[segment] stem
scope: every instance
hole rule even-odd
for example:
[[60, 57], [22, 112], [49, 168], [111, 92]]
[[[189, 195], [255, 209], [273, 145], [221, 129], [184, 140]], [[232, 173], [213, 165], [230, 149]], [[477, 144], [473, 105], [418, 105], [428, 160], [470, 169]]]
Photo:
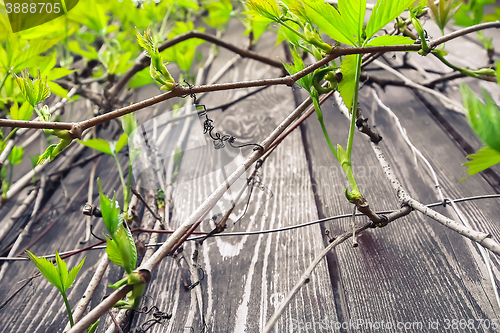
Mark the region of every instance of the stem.
[[[127, 219], [128, 211], [128, 203], [129, 193], [128, 188], [125, 182], [121, 166], [118, 159], [116, 154], [113, 154], [118, 170], [123, 190], [124, 201], [123, 208], [124, 215], [125, 219]], [[131, 174], [129, 171], [129, 178]]]
[[62, 296], [63, 297], [66, 308], [68, 315], [71, 327], [75, 326], [74, 325], [73, 317], [72, 314], [71, 310], [66, 294], [63, 292], [61, 292]]
[[351, 161], [354, 132], [355, 132], [355, 125], [357, 116], [358, 96], [359, 86], [359, 82], [361, 67], [362, 57], [358, 54], [356, 57], [356, 67], [355, 80], [353, 100], [352, 105], [351, 120], [348, 139], [347, 145], [347, 149], [348, 165], [342, 165], [348, 178], [350, 184], [353, 191], [359, 192], [359, 190], [352, 171], [352, 166]]
[[15, 134], [19, 128], [15, 127], [17, 128], [15, 128], [8, 134], [4, 140], [4, 142], [6, 142], [12, 138]]
[[291, 31], [296, 34], [301, 38], [306, 41], [308, 40], [305, 35], [301, 33], [287, 24], [285, 21], [281, 20], [278, 23], [289, 29]]
[[479, 75], [471, 70], [459, 67], [458, 67], [454, 65], [444, 58], [444, 56], [434, 52], [432, 52], [433, 55], [439, 59], [442, 63], [451, 68], [454, 70], [458, 71], [463, 74], [471, 77], [478, 78], [479, 78]]
[[313, 102], [314, 106], [317, 116], [318, 119], [322, 128], [324, 136], [333, 154], [338, 161], [337, 152], [330, 139], [326, 128], [323, 120], [323, 116], [319, 103], [317, 93], [313, 95], [313, 93], [311, 93], [311, 98]]

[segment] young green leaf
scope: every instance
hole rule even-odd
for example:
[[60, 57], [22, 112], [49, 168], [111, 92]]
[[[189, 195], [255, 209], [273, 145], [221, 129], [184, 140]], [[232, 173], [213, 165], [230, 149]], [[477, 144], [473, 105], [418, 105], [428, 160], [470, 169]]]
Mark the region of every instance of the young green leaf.
[[15, 102], [14, 102], [12, 107], [10, 109], [10, 113], [13, 120], [22, 120], [27, 121], [25, 120], [30, 120], [31, 117], [33, 112], [33, 108], [26, 100], [19, 109], [18, 104], [19, 103]]
[[0, 178], [1, 180], [5, 180], [7, 173], [7, 166], [8, 165], [4, 164], [1, 169], [0, 172]]
[[309, 1], [304, 1], [304, 10], [313, 23], [317, 25], [321, 31], [325, 33], [338, 42], [350, 45], [355, 45], [355, 40], [348, 31], [339, 27], [343, 25], [343, 20], [338, 11], [329, 4], [325, 3], [321, 0], [311, 0]]
[[467, 111], [466, 115], [473, 130], [484, 143], [499, 152], [500, 152], [500, 136], [497, 134], [500, 133], [500, 111], [498, 107], [483, 87], [482, 91], [486, 104], [484, 104], [477, 98], [472, 90], [466, 84], [461, 84], [460, 87], [463, 99], [464, 107]]
[[113, 154], [110, 148], [109, 143], [108, 141], [98, 138], [94, 139], [89, 139], [84, 141], [80, 140], [76, 140], [83, 145], [109, 155], [113, 155]]
[[222, 25], [228, 21], [230, 17], [233, 10], [233, 7], [230, 0], [214, 1], [206, 0], [202, 2], [205, 9], [208, 10], [208, 18], [204, 17], [202, 18], [205, 23], [214, 28], [216, 28]]
[[355, 87], [356, 65], [356, 55], [349, 55], [344, 58], [341, 64], [340, 68], [342, 75], [342, 79], [338, 85], [339, 92], [342, 99], [351, 113], [352, 101], [353, 103], [354, 89], [358, 88]]
[[460, 7], [460, 4], [453, 9], [452, 7], [455, 0], [440, 0], [437, 5], [434, 0], [428, 0], [428, 4], [431, 10], [432, 17], [442, 32], [448, 22], [454, 15]]
[[100, 205], [103, 221], [111, 237], [114, 237], [114, 235], [119, 226], [120, 222], [119, 216], [120, 214], [120, 208], [118, 203], [116, 200], [116, 192], [115, 192], [112, 200], [107, 196], [103, 194], [102, 186], [101, 185], [99, 177], [97, 180], [99, 191]]
[[372, 11], [372, 13], [366, 27], [366, 38], [368, 39], [374, 36], [376, 33], [402, 13], [405, 9], [411, 6], [416, 0], [378, 0]]
[[245, 2], [245, 5], [251, 10], [266, 18], [276, 22], [278, 22], [282, 14], [278, 2], [275, 0], [250, 0]]
[[366, 45], [365, 46], [381, 46], [400, 45], [407, 45], [412, 44], [415, 42], [411, 38], [403, 36], [398, 36], [382, 35], [384, 36], [377, 37], [373, 39]]
[[8, 160], [11, 165], [15, 165], [21, 163], [24, 153], [24, 151], [22, 147], [14, 146], [11, 152], [8, 157]]
[[57, 146], [58, 145], [53, 144], [46, 148], [46, 149], [42, 155], [39, 155], [38, 162], [37, 160], [37, 165], [43, 164], [47, 159], [51, 158], [53, 152]]
[[41, 156], [40, 154], [37, 164], [41, 164], [45, 162], [48, 158], [51, 161], [70, 144], [74, 140], [70, 139], [61, 139], [59, 143], [56, 145], [50, 145], [45, 151]]
[[351, 37], [358, 41], [358, 45], [361, 46], [362, 42], [362, 34], [363, 30], [364, 18], [366, 10], [366, 0], [339, 0], [338, 5], [339, 11], [341, 15], [346, 29], [349, 33]]
[[113, 241], [118, 247], [122, 263], [121, 268], [122, 266], [129, 275], [132, 271], [136, 268], [137, 258], [137, 252], [134, 240], [132, 235], [129, 229], [125, 223], [121, 223], [113, 236]]
[[136, 118], [133, 113], [129, 113], [121, 117], [123, 131], [129, 136], [131, 135], [133, 131], [137, 128], [137, 122]]
[[92, 324], [92, 325], [88, 327], [86, 332], [89, 333], [94, 333], [97, 329], [99, 324], [99, 320], [98, 320]]
[[[68, 289], [71, 287], [75, 280], [80, 270], [84, 263], [85, 259], [85, 256], [82, 261], [76, 266], [71, 269], [68, 274], [67, 277], [65, 284], [66, 289]], [[56, 251], [56, 255], [59, 256], [57, 253]]]
[[43, 257], [38, 258], [34, 255], [27, 249], [26, 252], [30, 259], [35, 265], [42, 275], [53, 285], [62, 293], [66, 292], [64, 286], [61, 282], [58, 270], [50, 261]]
[[[295, 48], [292, 48], [291, 51], [293, 57], [293, 61], [294, 61], [292, 64], [282, 63], [289, 74], [294, 74], [304, 69], [306, 67], [305, 66], [302, 59]], [[298, 84], [309, 92], [312, 86], [312, 74], [309, 74], [296, 81], [298, 82], [296, 83]]]
[[30, 105], [34, 107], [46, 99], [50, 94], [50, 90], [47, 84], [47, 76], [45, 77], [45, 81], [42, 81], [40, 70], [38, 70], [38, 78], [34, 80], [30, 80], [30, 75], [27, 67], [22, 73], [21, 78], [14, 74], [18, 85], [22, 93], [26, 100]]
[[122, 133], [122, 134], [119, 139], [116, 143], [115, 152], [118, 153], [126, 144], [127, 146], [128, 140], [128, 136], [126, 133]]
[[94, 333], [97, 329], [99, 324], [99, 320], [95, 322], [92, 325], [87, 328], [87, 333]]
[[468, 175], [459, 181], [460, 182], [467, 178], [488, 168], [496, 164], [500, 163], [500, 152], [488, 146], [485, 146], [475, 153], [467, 156], [467, 158], [472, 160], [462, 164], [468, 167], [467, 171]]
[[105, 235], [106, 243], [106, 254], [107, 252], [109, 258], [112, 262], [118, 266], [123, 267], [124, 265], [118, 244], [111, 239], [106, 236]]

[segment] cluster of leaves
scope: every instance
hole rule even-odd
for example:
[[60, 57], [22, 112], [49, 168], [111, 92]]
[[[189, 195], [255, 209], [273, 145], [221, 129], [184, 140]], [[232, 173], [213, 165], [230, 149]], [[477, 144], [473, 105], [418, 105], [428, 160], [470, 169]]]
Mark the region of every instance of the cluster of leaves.
[[[84, 263], [85, 258], [76, 266], [69, 271], [67, 265], [60, 257], [57, 250], [55, 254], [55, 261], [57, 265], [55, 267], [52, 262], [43, 257], [37, 257], [28, 250], [26, 250], [26, 253], [31, 261], [32, 261], [40, 272], [46, 279], [48, 281], [58, 289], [64, 300], [71, 327], [74, 326], [74, 323], [72, 314], [67, 297], [66, 292], [72, 285], [75, 280], [77, 275]], [[87, 333], [94, 333], [98, 327], [99, 321], [97, 321], [87, 329]]]
[[485, 101], [485, 105], [479, 98], [477, 98], [471, 88], [462, 83], [461, 88], [464, 106], [467, 111], [467, 117], [472, 128], [485, 145], [478, 151], [474, 154], [467, 156], [471, 160], [463, 165], [468, 167], [467, 171], [468, 176], [463, 179], [482, 171], [500, 162], [500, 138], [498, 134], [500, 131], [500, 110], [484, 88], [482, 91]]

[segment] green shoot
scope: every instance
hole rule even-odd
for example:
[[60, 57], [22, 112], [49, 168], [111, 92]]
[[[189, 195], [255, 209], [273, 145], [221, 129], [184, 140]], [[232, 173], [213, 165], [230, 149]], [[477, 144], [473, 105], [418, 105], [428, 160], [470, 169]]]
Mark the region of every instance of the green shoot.
[[74, 323], [72, 314], [68, 300], [65, 292], [71, 287], [75, 279], [85, 260], [85, 258], [75, 267], [68, 271], [67, 265], [60, 257], [56, 250], [56, 260], [57, 266], [55, 266], [48, 260], [42, 257], [38, 258], [29, 251], [25, 250], [30, 259], [35, 265], [43, 276], [53, 285], [59, 290], [64, 300], [71, 327], [73, 327]]

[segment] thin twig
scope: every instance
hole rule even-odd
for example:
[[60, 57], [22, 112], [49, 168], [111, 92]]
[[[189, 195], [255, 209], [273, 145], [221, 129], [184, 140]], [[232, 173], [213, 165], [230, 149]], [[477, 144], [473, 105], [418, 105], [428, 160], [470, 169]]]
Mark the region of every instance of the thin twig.
[[415, 200], [408, 195], [392, 171], [379, 145], [375, 144], [372, 141], [371, 145], [375, 153], [375, 154], [392, 186], [396, 193], [399, 200], [424, 214], [432, 218], [445, 226], [474, 241], [496, 254], [500, 256], [500, 246], [496, 241], [492, 239], [490, 234], [473, 230], [464, 226], [449, 218], [427, 207], [423, 204]]

